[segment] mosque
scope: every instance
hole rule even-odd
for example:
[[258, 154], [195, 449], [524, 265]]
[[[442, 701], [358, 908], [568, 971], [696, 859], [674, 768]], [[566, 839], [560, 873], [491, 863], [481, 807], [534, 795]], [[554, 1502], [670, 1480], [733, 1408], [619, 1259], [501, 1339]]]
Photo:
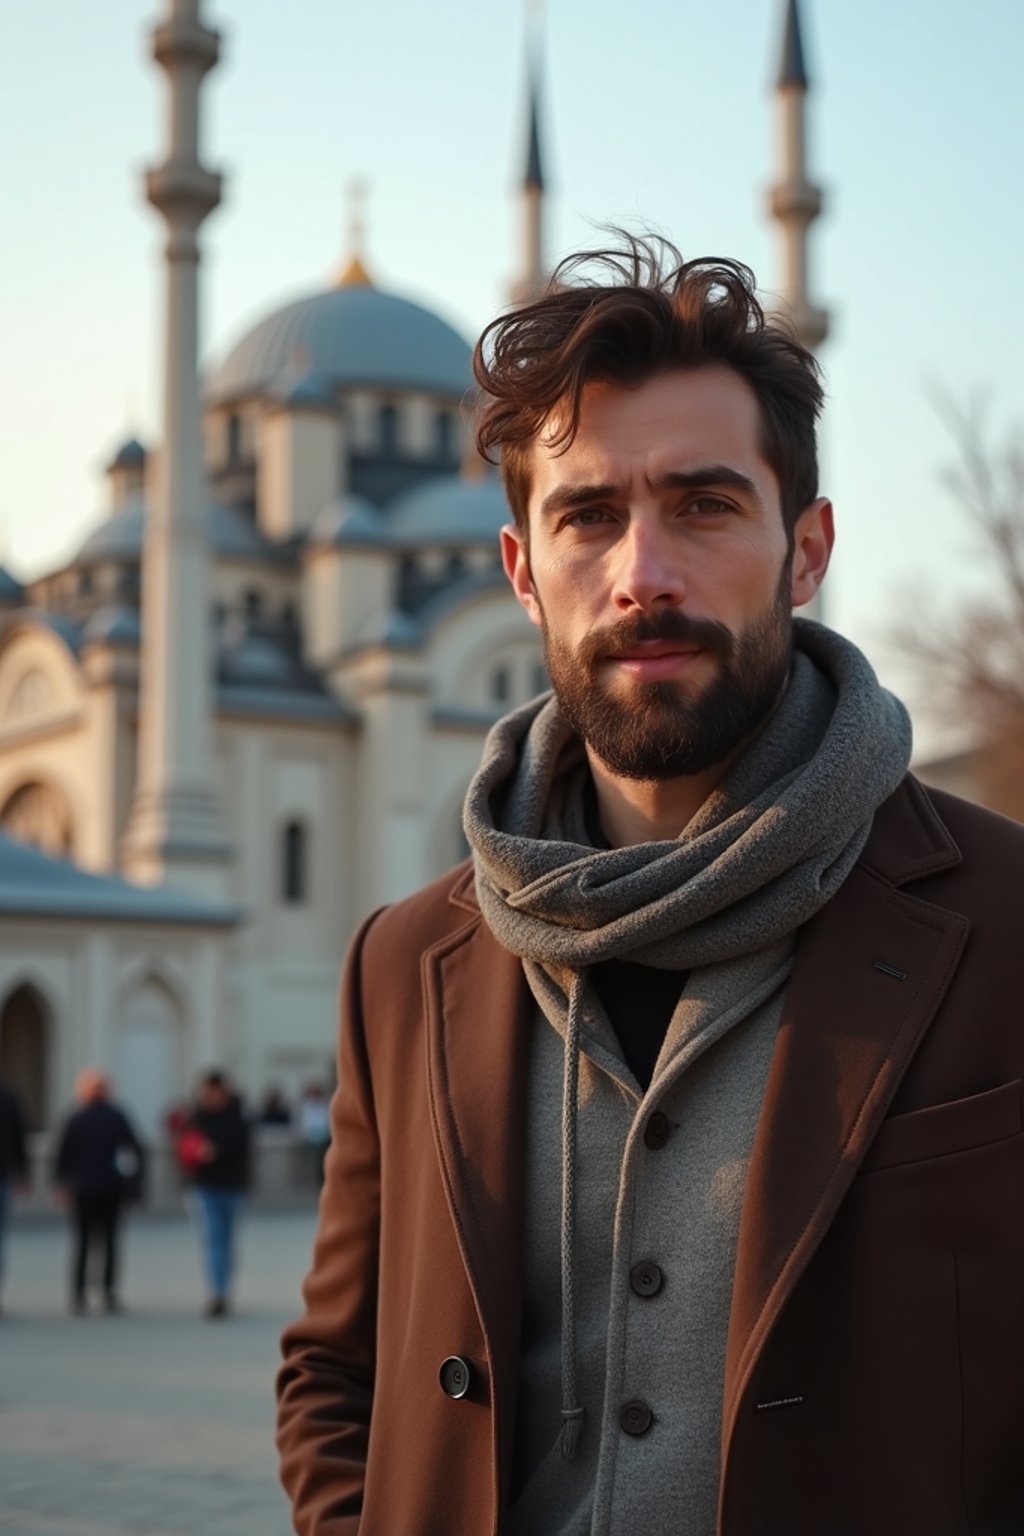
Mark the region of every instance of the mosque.
[[[142, 1131], [151, 1138], [204, 1065], [225, 1064], [252, 1099], [273, 1082], [290, 1094], [327, 1071], [333, 1047], [339, 963], [356, 923], [369, 911], [412, 890], [463, 856], [460, 803], [492, 720], [546, 686], [540, 644], [502, 576], [496, 534], [509, 515], [497, 476], [473, 457], [463, 407], [472, 385], [469, 342], [431, 311], [374, 285], [355, 229], [349, 256], [331, 287], [268, 314], [202, 377], [197, 364], [198, 228], [220, 198], [220, 181], [199, 159], [201, 79], [218, 61], [218, 35], [202, 23], [200, 0], [168, 0], [152, 48], [169, 84], [168, 158], [147, 175], [147, 196], [166, 223], [163, 437], [156, 449], [129, 440], [107, 466], [109, 512], [68, 564], [24, 585], [0, 568], [0, 1072], [21, 1092], [34, 1128], [46, 1129], [67, 1103], [76, 1069], [88, 1061], [108, 1067]], [[805, 170], [806, 75], [796, 0], [787, 0], [777, 90], [780, 177], [769, 198], [783, 253], [777, 286], [806, 345], [824, 339], [827, 316], [808, 299], [807, 235], [822, 203]], [[526, 164], [520, 194], [521, 258], [513, 303], [543, 290], [545, 192], [535, 77], [530, 86]]]

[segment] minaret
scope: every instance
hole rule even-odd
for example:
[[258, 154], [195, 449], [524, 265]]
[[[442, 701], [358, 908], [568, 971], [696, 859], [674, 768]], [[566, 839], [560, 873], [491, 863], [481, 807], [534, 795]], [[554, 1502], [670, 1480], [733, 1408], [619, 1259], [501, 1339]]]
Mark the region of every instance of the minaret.
[[228, 848], [218, 808], [212, 750], [212, 667], [198, 366], [198, 229], [221, 199], [221, 177], [203, 168], [199, 158], [199, 95], [202, 78], [218, 59], [219, 37], [199, 20], [200, 0], [167, 0], [166, 20], [153, 31], [153, 54], [170, 81], [169, 150], [165, 163], [146, 174], [146, 195], [167, 225], [162, 442], [150, 483], [150, 501], [143, 555], [143, 611], [138, 764], [135, 796], [122, 850], [125, 872], [146, 884], [166, 880], [211, 896], [225, 896]]
[[813, 305], [809, 293], [807, 252], [809, 228], [822, 209], [822, 192], [808, 180], [806, 163], [806, 101], [808, 85], [797, 0], [787, 0], [781, 58], [776, 87], [779, 133], [780, 178], [769, 193], [769, 208], [781, 232], [782, 273], [779, 295], [803, 345], [814, 351], [825, 338], [828, 328], [828, 312]]
[[529, 41], [527, 65], [528, 87], [528, 116], [525, 172], [520, 191], [521, 233], [521, 250], [519, 274], [512, 286], [511, 297], [514, 304], [525, 304], [539, 297], [546, 287], [548, 275], [544, 255], [544, 183], [540, 148], [539, 109], [540, 46], [535, 34]]

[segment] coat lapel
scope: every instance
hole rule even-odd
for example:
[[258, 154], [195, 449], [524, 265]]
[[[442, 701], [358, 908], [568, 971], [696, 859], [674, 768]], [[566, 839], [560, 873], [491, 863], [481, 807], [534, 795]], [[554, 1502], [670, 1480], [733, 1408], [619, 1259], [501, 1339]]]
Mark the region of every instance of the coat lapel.
[[909, 779], [879, 812], [862, 858], [836, 896], [803, 931], [781, 1022], [751, 1160], [741, 1222], [728, 1345], [723, 1423], [723, 1476], [739, 1403], [768, 1333], [833, 1218], [955, 971], [968, 932], [967, 918], [915, 898], [898, 887], [919, 876], [959, 862], [960, 854], [919, 787]]
[[470, 875], [453, 890], [452, 902], [467, 909], [467, 924], [423, 955], [422, 980], [427, 1023], [428, 1070], [435, 1137], [448, 1202], [491, 1361], [495, 1452], [502, 1490], [506, 1489], [512, 1446], [521, 1321], [525, 1147], [525, 1108], [529, 999], [520, 960], [499, 946], [480, 917]]

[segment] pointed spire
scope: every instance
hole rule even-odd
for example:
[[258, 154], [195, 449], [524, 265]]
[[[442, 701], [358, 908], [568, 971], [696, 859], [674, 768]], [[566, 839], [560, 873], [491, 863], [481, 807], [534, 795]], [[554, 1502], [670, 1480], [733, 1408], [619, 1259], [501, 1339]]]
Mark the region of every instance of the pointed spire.
[[544, 256], [544, 205], [545, 185], [542, 163], [540, 132], [540, 85], [542, 52], [540, 0], [529, 0], [528, 7], [526, 50], [527, 70], [527, 135], [525, 175], [520, 185], [521, 224], [520, 229], [521, 253], [519, 273], [511, 288], [513, 303], [529, 303], [544, 292], [548, 276]]
[[778, 127], [777, 178], [769, 194], [769, 209], [779, 229], [781, 264], [778, 286], [782, 304], [802, 344], [814, 351], [828, 334], [828, 313], [811, 299], [809, 248], [810, 229], [822, 211], [823, 199], [820, 189], [809, 179], [807, 145], [807, 80], [796, 0], [786, 0], [782, 62], [775, 90]]
[[795, 87], [806, 90], [809, 84], [806, 70], [798, 6], [798, 0], [787, 0], [781, 56], [776, 84], [777, 88]]
[[541, 157], [539, 123], [540, 50], [536, 43], [529, 49], [528, 66], [528, 89], [529, 93], [528, 116], [528, 140], [526, 168], [523, 186], [527, 189], [533, 188], [543, 192], [544, 186]]
[[346, 185], [347, 216], [346, 221], [347, 228], [346, 245], [348, 254], [337, 274], [336, 285], [342, 287], [373, 287], [374, 285], [365, 265], [366, 211], [369, 189], [369, 184], [363, 177], [352, 177]]

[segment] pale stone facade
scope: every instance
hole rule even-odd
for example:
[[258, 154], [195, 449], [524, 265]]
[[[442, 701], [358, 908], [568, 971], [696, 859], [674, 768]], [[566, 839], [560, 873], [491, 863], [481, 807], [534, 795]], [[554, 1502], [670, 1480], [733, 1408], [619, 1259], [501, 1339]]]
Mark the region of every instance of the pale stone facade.
[[[165, 222], [163, 448], [126, 443], [109, 467], [109, 512], [70, 563], [22, 587], [0, 569], [0, 828], [0, 895], [0, 1067], [26, 1094], [34, 1125], [49, 1126], [67, 1103], [76, 1069], [89, 1060], [107, 1067], [149, 1136], [204, 1065], [225, 1064], [253, 1102], [273, 1083], [290, 1095], [331, 1070], [339, 964], [363, 915], [439, 874], [464, 854], [460, 805], [490, 722], [546, 686], [539, 640], [500, 572], [497, 531], [510, 516], [497, 478], [473, 458], [464, 411], [472, 386], [469, 343], [434, 313], [373, 286], [357, 244], [334, 286], [266, 316], [201, 383], [196, 376], [200, 226], [219, 197], [219, 180], [199, 160], [201, 77], [218, 59], [218, 38], [201, 23], [199, 0], [165, 0], [166, 18], [154, 35], [154, 55], [169, 83], [168, 157], [147, 179], [147, 196]], [[791, 0], [780, 102], [789, 133], [776, 214], [786, 225], [788, 302], [799, 316], [809, 312], [805, 265], [793, 255], [813, 218], [802, 168], [802, 54]], [[545, 285], [542, 177], [535, 76], [531, 82], [516, 294], [531, 298]]]

